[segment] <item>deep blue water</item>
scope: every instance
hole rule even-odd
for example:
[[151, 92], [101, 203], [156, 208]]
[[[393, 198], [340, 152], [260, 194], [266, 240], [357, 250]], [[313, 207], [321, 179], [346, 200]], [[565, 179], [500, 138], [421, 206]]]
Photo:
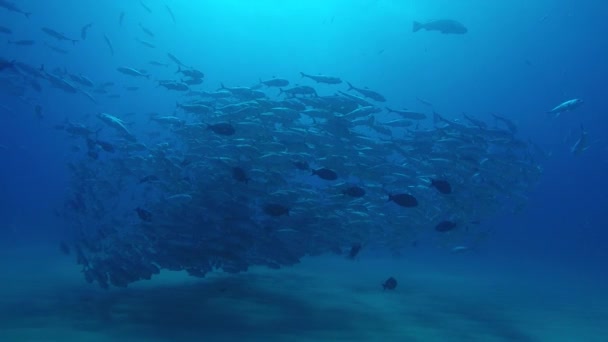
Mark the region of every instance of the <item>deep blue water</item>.
[[[276, 76], [300, 83], [300, 71], [338, 76], [356, 85], [366, 86], [385, 95], [387, 106], [429, 111], [416, 97], [433, 102], [433, 109], [451, 120], [462, 120], [462, 112], [492, 123], [491, 113], [497, 113], [517, 123], [519, 138], [536, 142], [550, 157], [538, 162], [543, 171], [538, 183], [525, 195], [529, 198], [521, 211], [501, 210], [482, 223], [492, 231], [475, 252], [460, 258], [430, 244], [405, 251], [404, 255], [417, 271], [427, 262], [438, 269], [463, 270], [463, 274], [509, 273], [514, 279], [523, 264], [521, 279], [550, 270], [568, 275], [554, 280], [555, 284], [582, 281], [597, 289], [606, 284], [608, 208], [608, 151], [606, 107], [606, 82], [608, 78], [607, 5], [598, 1], [451, 1], [375, 0], [286, 1], [270, 0], [178, 1], [144, 1], [151, 14], [138, 1], [14, 0], [18, 7], [33, 14], [29, 17], [0, 8], [0, 26], [11, 28], [12, 34], [0, 34], [0, 58], [50, 70], [66, 68], [71, 74], [84, 74], [96, 83], [113, 81], [117, 99], [96, 95], [96, 105], [81, 94], [69, 94], [40, 81], [43, 89], [39, 93], [26, 84], [22, 90], [5, 87], [8, 70], [0, 71], [0, 244], [7, 252], [2, 263], [12, 267], [3, 275], [4, 283], [20, 283], [20, 250], [28, 261], [56, 257], [60, 265], [72, 265], [58, 252], [57, 243], [70, 235], [66, 222], [54, 213], [63, 206], [71, 182], [67, 163], [81, 157], [70, 151], [75, 141], [54, 127], [68, 120], [90, 122], [96, 113], [137, 113], [128, 119], [135, 134], [144, 133], [149, 122], [147, 112], [173, 114], [178, 96], [143, 78], [139, 79], [120, 74], [115, 69], [122, 66], [144, 69], [158, 79], [174, 78], [175, 65], [167, 58], [167, 52], [205, 73], [204, 83], [194, 89], [212, 91], [221, 86], [249, 86]], [[437, 32], [411, 32], [412, 22], [441, 18], [457, 19], [468, 27], [467, 35], [444, 35]], [[40, 31], [47, 26], [81, 41], [81, 27], [93, 22], [86, 39], [75, 44], [57, 41]], [[572, 98], [582, 98], [584, 105], [553, 119], [545, 113], [559, 103]], [[97, 291], [94, 286], [85, 283], [78, 269], [67, 266], [66, 277], [86, 291]], [[588, 149], [578, 156], [570, 151], [581, 134], [581, 124], [588, 133]], [[606, 312], [592, 311], [587, 317], [589, 326], [594, 326]], [[347, 86], [318, 85], [317, 92], [328, 94]], [[17, 46], [5, 40], [34, 39], [34, 46]], [[152, 49], [135, 42], [135, 38], [152, 40], [156, 47]], [[338, 341], [338, 335], [320, 335], [310, 339]], [[115, 52], [112, 56], [104, 40], [104, 35], [111, 39]], [[168, 68], [148, 65], [150, 59], [169, 64]], [[155, 32], [155, 38], [146, 37], [139, 24]], [[354, 277], [355, 270], [346, 265], [344, 278]], [[506, 334], [504, 340], [526, 340], [523, 336]], [[67, 50], [65, 54], [54, 52], [45, 43]], [[36, 118], [34, 106], [42, 107], [43, 119]], [[169, 5], [177, 21], [173, 23], [165, 5]], [[442, 339], [431, 334], [419, 340]], [[137, 91], [126, 91], [127, 85], [140, 87]], [[378, 335], [371, 335], [361, 340], [378, 340]], [[118, 25], [121, 11], [125, 13], [122, 26]], [[588, 336], [602, 340], [592, 329]], [[585, 305], [572, 293], [574, 303]], [[400, 340], [398, 334], [383, 340]], [[251, 293], [244, 291], [238, 293], [246, 298]], [[238, 305], [237, 294], [231, 304]], [[468, 340], [460, 335], [453, 340]], [[510, 294], [507, 286], [502, 294]], [[550, 297], [541, 306], [556, 298]]]

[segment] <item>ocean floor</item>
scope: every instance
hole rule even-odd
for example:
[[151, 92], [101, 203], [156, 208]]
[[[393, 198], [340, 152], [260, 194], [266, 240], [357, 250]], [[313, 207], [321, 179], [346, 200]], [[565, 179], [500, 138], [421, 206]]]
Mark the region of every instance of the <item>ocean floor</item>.
[[[203, 279], [190, 278], [180, 273], [164, 273], [153, 280], [135, 284], [127, 289], [102, 290], [86, 283], [71, 259], [62, 256], [54, 249], [38, 248], [34, 250], [17, 249], [0, 251], [0, 341], [130, 341], [383, 341], [582, 341], [608, 341], [608, 294], [603, 281], [528, 263], [473, 264], [475, 256], [464, 256], [455, 264], [407, 260], [348, 260], [336, 257], [311, 258], [294, 267], [277, 270], [258, 268], [242, 274], [212, 274]], [[392, 275], [400, 282], [395, 291], [383, 291], [380, 283]]]

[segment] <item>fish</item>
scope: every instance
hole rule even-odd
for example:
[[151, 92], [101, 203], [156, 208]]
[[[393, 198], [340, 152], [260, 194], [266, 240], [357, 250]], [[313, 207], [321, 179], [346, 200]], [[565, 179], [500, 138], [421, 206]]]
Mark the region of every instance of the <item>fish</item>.
[[140, 77], [144, 77], [148, 79], [149, 79], [150, 75], [142, 73], [141, 71], [132, 68], [126, 67], [118, 67], [116, 70], [123, 74], [133, 76]]
[[111, 41], [108, 36], [104, 34], [104, 39], [106, 43], [106, 44], [109, 48], [112, 56], [113, 54], [114, 56], [114, 50], [113, 45]]
[[179, 65], [177, 70], [176, 73], [180, 73], [184, 75], [185, 76], [190, 77], [194, 79], [201, 79], [205, 77], [204, 73], [198, 70], [190, 68], [182, 69], [181, 67], [183, 66]]
[[447, 232], [452, 230], [456, 228], [458, 224], [452, 221], [446, 220], [444, 221], [442, 221], [435, 226], [435, 230], [438, 232]]
[[86, 40], [87, 35], [87, 31], [92, 27], [93, 23], [91, 23], [84, 25], [81, 29], [81, 38], [82, 40]]
[[33, 40], [21, 40], [13, 41], [9, 40], [8, 43], [11, 44], [19, 46], [31, 46], [35, 44], [35, 41]]
[[63, 34], [56, 31], [47, 27], [43, 27], [41, 30], [48, 35], [60, 41], [70, 41], [74, 44], [75, 44], [79, 41], [76, 39], [72, 39], [67, 37]]
[[550, 114], [554, 114], [554, 117], [557, 118], [561, 113], [575, 110], [583, 104], [583, 100], [577, 98], [569, 100], [568, 100], [561, 103], [546, 113]]
[[155, 35], [152, 31], [145, 27], [140, 23], [139, 22], [139, 26], [144, 33], [150, 37], [153, 38], [155, 37]]
[[441, 19], [439, 20], [434, 20], [423, 23], [418, 22], [414, 20], [412, 27], [412, 32], [417, 32], [422, 29], [429, 31], [438, 31], [444, 34], [465, 34], [469, 31], [463, 24], [455, 20], [447, 19]]
[[235, 134], [236, 132], [235, 128], [229, 123], [224, 122], [226, 123], [208, 124], [208, 129], [219, 135], [230, 136]]
[[570, 149], [572, 153], [576, 155], [580, 155], [590, 147], [588, 144], [588, 134], [585, 130], [582, 124], [581, 125], [581, 133], [580, 137]]
[[341, 79], [337, 77], [328, 76], [324, 75], [311, 75], [300, 72], [301, 76], [306, 78], [310, 78], [318, 83], [334, 84], [338, 84], [343, 83]]
[[125, 13], [126, 12], [122, 11], [119, 16], [119, 26], [121, 26], [122, 27], [125, 14]]
[[273, 217], [288, 216], [289, 214], [290, 209], [287, 207], [281, 204], [271, 203], [267, 203], [269, 204], [264, 205], [263, 210], [264, 213], [268, 215]]
[[29, 20], [31, 13], [32, 12], [26, 12], [21, 9], [14, 3], [7, 0], [0, 0], [0, 8], [3, 8], [11, 12], [13, 12], [25, 15]]
[[8, 35], [12, 34], [12, 30], [6, 27], [2, 26], [0, 26], [0, 33], [5, 34], [10, 34]]
[[355, 258], [359, 253], [362, 247], [361, 243], [356, 243], [352, 245], [347, 256], [348, 259], [354, 260]]
[[141, 178], [140, 177], [139, 184], [153, 182], [161, 180], [155, 175], [148, 175]]
[[344, 189], [342, 193], [350, 197], [358, 198], [363, 197], [366, 193], [364, 189], [360, 187], [356, 186], [352, 186], [345, 189]]
[[382, 284], [383, 290], [394, 290], [397, 286], [397, 282], [395, 278], [394, 277], [390, 277]]
[[264, 81], [260, 79], [260, 84], [262, 84], [268, 87], [285, 87], [289, 85], [290, 83], [288, 80], [279, 78], [275, 78], [271, 79]]
[[517, 132], [517, 128], [516, 124], [512, 121], [502, 116], [500, 116], [494, 113], [490, 114], [498, 121], [502, 122], [506, 125], [508, 130], [512, 133], [514, 134]]
[[398, 110], [392, 109], [388, 107], [385, 107], [388, 112], [392, 113], [396, 113], [407, 119], [414, 120], [423, 120], [427, 118], [427, 115], [423, 113], [407, 110], [408, 109]]
[[7, 69], [14, 69], [15, 67], [15, 61], [10, 61], [0, 58], [0, 71]]
[[250, 180], [247, 176], [246, 172], [240, 167], [233, 167], [232, 170], [232, 178], [238, 182], [246, 183]]
[[152, 213], [149, 211], [139, 207], [138, 206], [135, 210], [138, 216], [142, 221], [147, 222], [151, 222], [152, 220]]
[[449, 194], [453, 191], [452, 190], [450, 183], [445, 180], [443, 180], [431, 179], [431, 186], [437, 189], [440, 193], [445, 194]]
[[143, 45], [149, 48], [155, 48], [157, 47], [153, 44], [147, 41], [139, 39], [140, 38], [135, 38], [136, 41], [142, 45]]
[[174, 24], [176, 24], [176, 20], [173, 12], [170, 7], [166, 4], [165, 3], [165, 8], [169, 14]]
[[184, 64], [176, 57], [170, 53], [167, 53], [167, 56], [175, 63], [179, 66], [182, 66], [187, 68], [188, 67]]
[[34, 110], [35, 114], [38, 119], [43, 119], [44, 117], [42, 113], [42, 107], [38, 104], [36, 104]]
[[144, 8], [148, 13], [152, 13], [152, 11], [147, 5], [147, 4], [142, 1], [139, 2], [143, 9]]
[[300, 161], [296, 160], [291, 162], [293, 163], [293, 164], [297, 169], [306, 171], [310, 169], [310, 168], [309, 164], [305, 161]]
[[318, 95], [315, 89], [311, 87], [307, 86], [297, 86], [289, 89], [285, 89], [281, 88], [278, 90], [280, 90], [279, 95], [283, 94], [287, 94], [291, 96], [302, 95], [311, 95], [317, 97]]
[[67, 54], [70, 52], [66, 50], [49, 44], [47, 43], [45, 43], [45, 46], [54, 51], [63, 54]]
[[149, 64], [156, 66], [168, 67], [168, 64], [159, 62], [157, 61], [150, 61]]
[[312, 171], [312, 175], [315, 175], [322, 179], [327, 180], [335, 180], [339, 177], [338, 176], [336, 172], [330, 169], [326, 168], [322, 168], [318, 169], [313, 169]]
[[398, 205], [404, 207], [414, 207], [418, 206], [418, 200], [413, 196], [409, 194], [404, 193], [400, 193], [398, 194], [389, 194], [388, 197], [388, 201], [392, 201]]
[[169, 80], [159, 80], [159, 85], [164, 87], [170, 90], [183, 91], [187, 91], [190, 89], [188, 85], [189, 84], [183, 83], [185, 82], [180, 82]]
[[374, 91], [367, 89], [360, 88], [354, 87], [351, 83], [347, 82], [348, 86], [349, 86], [348, 91], [353, 90], [366, 97], [379, 102], [385, 102], [386, 98], [382, 95]]

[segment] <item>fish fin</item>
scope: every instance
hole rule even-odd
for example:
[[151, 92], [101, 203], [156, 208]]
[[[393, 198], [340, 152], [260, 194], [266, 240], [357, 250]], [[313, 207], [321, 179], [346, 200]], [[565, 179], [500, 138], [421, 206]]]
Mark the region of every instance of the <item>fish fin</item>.
[[423, 24], [419, 23], [421, 22], [413, 21], [412, 30], [412, 32], [416, 32], [423, 28]]
[[302, 78], [306, 77], [307, 75], [305, 73], [301, 72], [300, 73]]
[[178, 66], [178, 70], [174, 73], [178, 73], [182, 72], [181, 66], [179, 64]]
[[349, 83], [351, 82], [345, 82], [348, 84], [349, 88], [346, 90], [349, 91], [355, 89], [355, 87], [351, 86], [353, 85]]
[[279, 88], [279, 90], [280, 90], [278, 95], [280, 95], [284, 93], [285, 93], [283, 89], [284, 88]]

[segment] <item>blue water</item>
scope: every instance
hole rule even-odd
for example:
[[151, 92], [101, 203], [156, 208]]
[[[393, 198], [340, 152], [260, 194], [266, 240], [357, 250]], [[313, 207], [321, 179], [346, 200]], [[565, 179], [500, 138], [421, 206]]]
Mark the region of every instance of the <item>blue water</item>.
[[[4, 341], [275, 341], [608, 341], [607, 249], [608, 121], [605, 114], [608, 44], [605, 17], [608, 5], [595, 1], [446, 1], [373, 0], [283, 1], [274, 0], [172, 1], [144, 1], [151, 14], [137, 1], [22, 0], [14, 3], [32, 17], [0, 8], [0, 26], [12, 29], [12, 35], [0, 34], [0, 58], [52, 70], [59, 67], [99, 82], [113, 81], [117, 99], [96, 95], [97, 105], [81, 94], [66, 93], [41, 80], [43, 90], [0, 88], [0, 313], [0, 339]], [[99, 112], [136, 114], [128, 119], [136, 135], [145, 132], [149, 112], [174, 113], [177, 95], [149, 81], [120, 74], [115, 68], [125, 66], [144, 69], [160, 80], [174, 77], [175, 65], [166, 57], [168, 52], [205, 73], [204, 84], [195, 89], [213, 91], [221, 86], [250, 86], [276, 75], [300, 83], [300, 71], [338, 76], [356, 85], [366, 86], [386, 96], [388, 107], [426, 109], [416, 98], [432, 101], [434, 110], [451, 120], [462, 120], [462, 112], [491, 123], [494, 112], [516, 122], [521, 140], [531, 139], [549, 155], [538, 163], [543, 171], [538, 183], [525, 194], [527, 201], [521, 210], [501, 209], [483, 223], [490, 233], [471, 253], [455, 254], [433, 242], [404, 250], [400, 255], [364, 250], [355, 262], [327, 254], [303, 259], [301, 264], [273, 271], [259, 266], [239, 275], [215, 272], [202, 280], [164, 271], [159, 277], [120, 289], [103, 290], [86, 282], [74, 261], [59, 252], [58, 242], [70, 237], [69, 224], [55, 214], [63, 207], [71, 182], [67, 164], [81, 157], [71, 152], [75, 141], [54, 127], [68, 121], [87, 121]], [[466, 35], [444, 35], [437, 32], [411, 32], [412, 22], [439, 18], [457, 19], [469, 28]], [[75, 44], [55, 41], [39, 29], [46, 26], [80, 41], [82, 26], [93, 22], [86, 39]], [[582, 107], [553, 118], [545, 112], [572, 97], [584, 100]], [[588, 131], [588, 148], [578, 156], [570, 151], [582, 130]], [[378, 285], [390, 274], [400, 280], [397, 290], [386, 293]], [[315, 88], [326, 95], [347, 86], [320, 85]], [[3, 40], [34, 39], [34, 46], [16, 46]], [[153, 41], [155, 49], [140, 45], [135, 38]], [[170, 64], [167, 68], [148, 65], [150, 59]], [[156, 34], [152, 40], [140, 29], [140, 24]], [[111, 39], [115, 52], [112, 56], [103, 35]], [[66, 54], [54, 52], [45, 43], [67, 50]], [[35, 115], [35, 105], [42, 107], [42, 120]], [[166, 8], [167, 3], [176, 17], [174, 24]], [[124, 89], [136, 85], [137, 92]]]

